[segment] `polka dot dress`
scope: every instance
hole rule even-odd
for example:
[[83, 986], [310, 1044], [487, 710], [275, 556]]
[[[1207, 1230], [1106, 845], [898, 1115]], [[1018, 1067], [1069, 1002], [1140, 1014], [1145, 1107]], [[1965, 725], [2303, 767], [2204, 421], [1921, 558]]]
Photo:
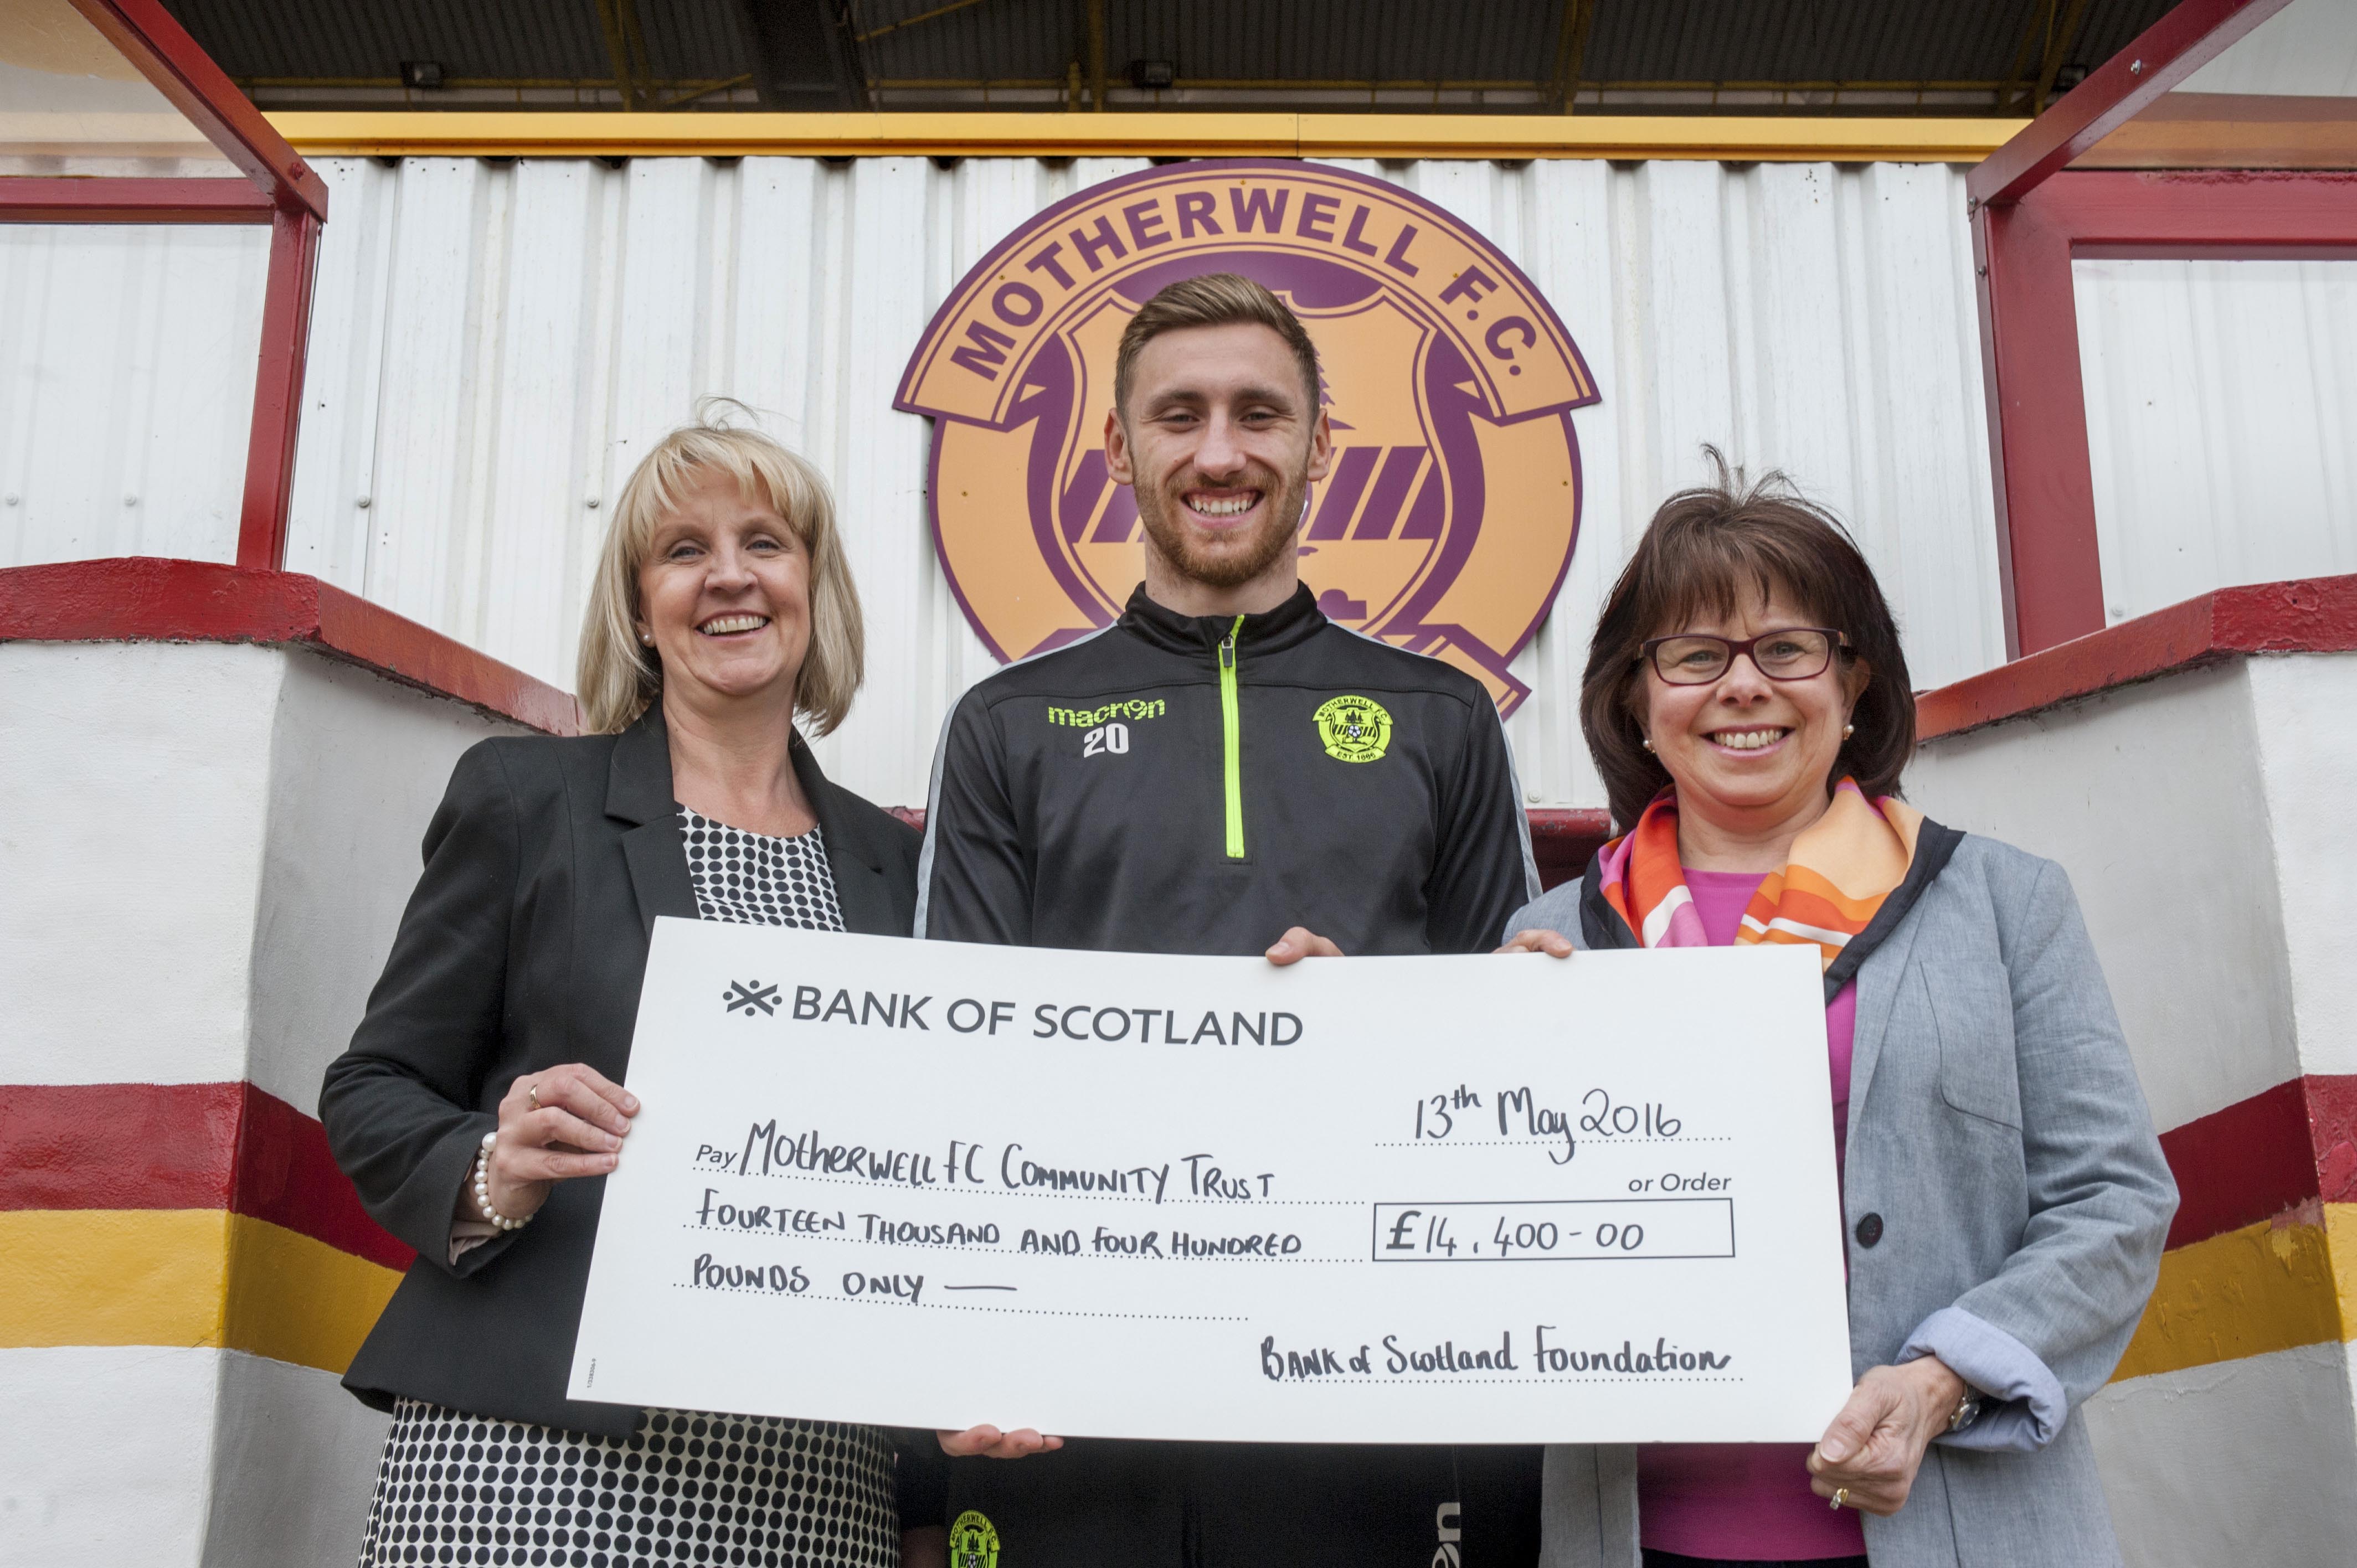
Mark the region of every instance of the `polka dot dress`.
[[479, 1419], [406, 1398], [398, 1402], [360, 1557], [361, 1568], [397, 1564], [565, 1564], [578, 1568], [703, 1564], [817, 1565], [889, 1568], [899, 1560], [890, 1454], [881, 1432], [865, 1427], [653, 1410], [638, 1435], [619, 1439]]
[[[483, 1418], [416, 1400], [400, 1400], [380, 1467], [359, 1565], [482, 1564], [615, 1568], [723, 1564], [781, 1568], [897, 1568], [899, 1549], [892, 1450], [877, 1428], [772, 1418], [653, 1410], [637, 1435], [619, 1439]], [[683, 809], [682, 833], [702, 918], [840, 931], [845, 929], [819, 829], [791, 839], [748, 833]]]
[[682, 808], [682, 835], [701, 917], [708, 920], [788, 926], [834, 932], [845, 929], [819, 826], [791, 839], [751, 833], [705, 818], [691, 809]]

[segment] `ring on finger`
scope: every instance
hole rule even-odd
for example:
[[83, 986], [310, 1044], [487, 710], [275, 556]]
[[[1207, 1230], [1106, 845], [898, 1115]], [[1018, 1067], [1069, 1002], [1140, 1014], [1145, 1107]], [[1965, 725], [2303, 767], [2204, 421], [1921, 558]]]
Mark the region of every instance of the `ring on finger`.
[[538, 1097], [537, 1085], [527, 1085], [528, 1097], [533, 1109], [537, 1110], [542, 1108]]
[[1849, 1490], [1846, 1487], [1839, 1487], [1831, 1501], [1830, 1507], [1836, 1511], [1846, 1505]]

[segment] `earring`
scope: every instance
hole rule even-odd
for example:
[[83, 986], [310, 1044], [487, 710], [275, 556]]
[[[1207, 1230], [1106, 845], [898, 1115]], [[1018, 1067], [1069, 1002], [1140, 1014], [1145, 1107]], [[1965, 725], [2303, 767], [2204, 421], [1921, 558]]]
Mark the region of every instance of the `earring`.
[[1855, 724], [1846, 724], [1842, 734], [1846, 739], [1855, 736]]
[[651, 646], [654, 640], [651, 633], [642, 631], [638, 636], [642, 644]]
[[1653, 742], [1648, 737], [1643, 737], [1641, 743], [1644, 750], [1649, 753], [1654, 753], [1656, 749]]

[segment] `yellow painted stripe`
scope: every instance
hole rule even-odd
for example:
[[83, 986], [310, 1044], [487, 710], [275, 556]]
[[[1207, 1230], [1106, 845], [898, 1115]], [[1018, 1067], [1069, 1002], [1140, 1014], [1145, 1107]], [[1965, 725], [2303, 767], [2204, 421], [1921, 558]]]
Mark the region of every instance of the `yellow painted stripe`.
[[2357, 1203], [2311, 1207], [2290, 1223], [2262, 1222], [2171, 1251], [2162, 1258], [2159, 1280], [2145, 1315], [2114, 1377], [2117, 1380], [2249, 1357], [2306, 1345], [2351, 1338], [2357, 1331]]
[[402, 1277], [391, 1270], [268, 1222], [216, 1209], [180, 1210], [27, 1210], [0, 1212], [0, 1347], [150, 1345], [231, 1348], [341, 1373]]
[[1214, 113], [878, 113], [391, 112], [280, 112], [267, 118], [296, 148], [309, 156], [1246, 156], [1409, 158], [1566, 158], [1977, 163], [2028, 124], [2018, 119], [1622, 115], [1619, 116]]
[[227, 1347], [341, 1374], [350, 1362], [403, 1277], [401, 1273], [297, 1232], [264, 1221], [232, 1215], [231, 1287], [225, 1333]]

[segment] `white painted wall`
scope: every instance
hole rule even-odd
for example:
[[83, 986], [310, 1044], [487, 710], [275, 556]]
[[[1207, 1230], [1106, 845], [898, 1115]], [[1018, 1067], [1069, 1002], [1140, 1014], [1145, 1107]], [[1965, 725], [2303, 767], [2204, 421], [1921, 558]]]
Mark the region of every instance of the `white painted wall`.
[[2116, 1382], [2098, 1391], [2083, 1407], [2125, 1560], [2133, 1568], [2341, 1568], [2352, 1559], [2348, 1499], [2357, 1475], [2357, 1428], [2352, 1428], [2349, 1347], [2326, 1343]]
[[199, 1564], [210, 1498], [213, 1428], [221, 1352], [181, 1348], [0, 1348], [0, 1564], [7, 1568], [184, 1568]]
[[[0, 643], [0, 1084], [248, 1080], [309, 1113], [323, 1068], [350, 1040], [417, 875], [419, 838], [460, 751], [479, 739], [521, 727], [308, 650], [204, 644], [46, 644]], [[235, 1352], [137, 1346], [0, 1352], [0, 1566], [319, 1568], [355, 1552], [386, 1422], [346, 1395], [332, 1374]]]
[[287, 655], [249, 646], [0, 643], [0, 1083], [193, 1082], [239, 1079], [245, 1074], [253, 926], [263, 859], [275, 704]]
[[315, 1108], [320, 1070], [349, 1042], [419, 869], [418, 839], [460, 750], [478, 738], [522, 728], [310, 652], [219, 644], [57, 644], [0, 643], [0, 1083], [252, 1081], [307, 1112]]
[[[2056, 859], [2071, 875], [2158, 1128], [2177, 1126], [2300, 1074], [2305, 1031], [2295, 1026], [2296, 974], [2288, 951], [2269, 783], [2260, 766], [2262, 720], [2252, 695], [2255, 671], [2306, 690], [2345, 678], [2341, 655], [2237, 662], [2164, 679], [1926, 745], [1905, 779], [1909, 797], [1933, 819]], [[2313, 874], [2347, 880], [2357, 859], [2318, 865]]]
[[322, 1568], [350, 1563], [356, 1553], [389, 1418], [361, 1406], [328, 1373], [232, 1351], [163, 1347], [0, 1348], [0, 1568]]
[[202, 1568], [342, 1568], [356, 1557], [391, 1417], [354, 1400], [334, 1374], [237, 1352], [220, 1352], [220, 1393], [214, 1414], [210, 1490], [200, 1559]]
[[2357, 929], [2357, 818], [2351, 811], [2351, 788], [2357, 775], [2357, 655], [2252, 660], [2246, 664], [2255, 721], [2258, 770], [2265, 783], [2302, 1071], [2316, 1074], [2357, 1074], [2357, 969], [2345, 934]]
[[267, 829], [252, 929], [248, 1079], [307, 1113], [316, 1113], [321, 1073], [350, 1041], [419, 872], [421, 837], [461, 751], [484, 736], [522, 731], [453, 701], [431, 697], [350, 665], [307, 654], [284, 654], [268, 763]]
[[[2357, 654], [2256, 657], [2154, 681], [1925, 746], [1906, 779], [1910, 798], [1935, 819], [2053, 857], [2071, 873], [2158, 1127], [2177, 1126], [2300, 1074], [2357, 1071], [2357, 981], [2338, 935], [2357, 920], [2357, 828], [2347, 819], [2347, 780], [2357, 776], [2357, 734], [2343, 717], [2357, 700]], [[2100, 1391], [2083, 1408], [2126, 1560], [2134, 1568], [2335, 1568], [2352, 1560], [2346, 1503], [2357, 1483], [2357, 1438], [2348, 1346], [2334, 1342], [2126, 1380]]]

